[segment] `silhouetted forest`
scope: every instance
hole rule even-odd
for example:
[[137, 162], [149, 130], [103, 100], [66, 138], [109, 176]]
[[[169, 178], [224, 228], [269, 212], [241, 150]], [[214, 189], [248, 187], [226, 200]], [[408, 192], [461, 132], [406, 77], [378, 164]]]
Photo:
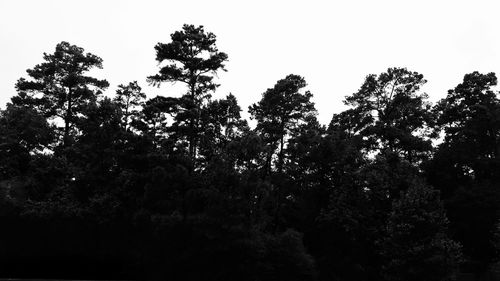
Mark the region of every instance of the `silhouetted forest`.
[[250, 127], [234, 94], [218, 100], [211, 97], [218, 87], [213, 77], [224, 70], [228, 55], [216, 47], [216, 36], [200, 26], [185, 25], [167, 41], [154, 46], [159, 70], [147, 78], [150, 84], [166, 88], [173, 83], [185, 84], [185, 92], [181, 97], [158, 96], [149, 99], [136, 81], [120, 85], [113, 96], [104, 94], [110, 83], [89, 75], [89, 70], [103, 68], [101, 58], [67, 42], [60, 43], [15, 84], [17, 93], [0, 113], [0, 277], [97, 279], [290, 281], [294, 280], [411, 281], [454, 280], [460, 272], [474, 274], [478, 279], [497, 262], [500, 232], [500, 106], [496, 74], [473, 72], [465, 75], [462, 82], [449, 90], [438, 103], [432, 104], [420, 88], [427, 82], [422, 74], [403, 68], [390, 68], [384, 73], [367, 75], [358, 91], [345, 97], [344, 102], [348, 109], [333, 116], [329, 125], [320, 124], [304, 78], [293, 73], [271, 85], [248, 110], [255, 125]]

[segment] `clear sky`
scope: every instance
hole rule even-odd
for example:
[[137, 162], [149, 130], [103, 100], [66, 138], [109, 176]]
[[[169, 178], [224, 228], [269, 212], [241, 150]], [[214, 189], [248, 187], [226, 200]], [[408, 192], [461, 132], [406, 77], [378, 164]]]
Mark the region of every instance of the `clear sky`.
[[109, 0], [0, 0], [0, 108], [15, 94], [14, 85], [17, 79], [25, 75], [25, 70], [41, 62], [43, 52], [52, 53], [57, 43], [67, 41], [103, 58], [105, 67], [95, 75], [107, 79], [111, 85], [108, 92], [113, 94], [118, 84], [137, 80], [150, 98], [156, 95], [178, 95], [180, 89], [166, 84], [158, 88], [148, 87], [145, 78], [158, 70], [153, 46], [158, 42], [168, 42], [171, 33], [181, 28], [184, 23], [204, 25], [206, 30], [216, 34], [219, 49], [229, 54], [228, 72], [219, 74], [220, 87], [214, 97], [221, 97], [230, 92], [236, 96], [245, 112], [250, 104], [259, 100], [262, 93], [288, 74], [292, 73], [304, 76], [314, 97], [322, 123], [328, 123], [333, 113], [341, 111], [343, 97], [356, 91], [367, 74], [382, 72], [391, 66], [401, 66], [424, 74], [428, 82], [424, 89], [434, 101], [445, 96], [446, 91], [460, 82], [464, 74], [475, 71], [500, 73], [500, 4], [499, 0], [449, 1], [434, 0], [406, 1], [402, 0], [296, 1], [275, 1], [271, 0], [235, 1], [201, 0], [197, 1]]

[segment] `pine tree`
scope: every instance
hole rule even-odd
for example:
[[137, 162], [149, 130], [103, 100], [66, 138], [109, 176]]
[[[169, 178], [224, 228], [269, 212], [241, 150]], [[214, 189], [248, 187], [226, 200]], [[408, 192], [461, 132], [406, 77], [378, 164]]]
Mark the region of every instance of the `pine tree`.
[[94, 68], [102, 68], [102, 59], [90, 53], [84, 53], [84, 49], [66, 42], [62, 42], [57, 45], [53, 54], [44, 53], [44, 62], [35, 66], [33, 69], [28, 69], [27, 72], [31, 80], [20, 78], [17, 82], [16, 87], [19, 94], [11, 99], [13, 104], [29, 106], [38, 110], [44, 116], [53, 120], [60, 119], [64, 125], [59, 130], [62, 137], [62, 145], [65, 147], [71, 143], [74, 133], [75, 125], [88, 104], [95, 101], [98, 95], [109, 86], [107, 81], [84, 75]]

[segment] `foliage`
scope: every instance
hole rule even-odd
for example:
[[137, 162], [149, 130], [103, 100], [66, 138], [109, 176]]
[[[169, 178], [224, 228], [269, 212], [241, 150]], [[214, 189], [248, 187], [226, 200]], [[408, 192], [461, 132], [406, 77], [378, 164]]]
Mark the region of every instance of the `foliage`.
[[438, 192], [420, 183], [414, 183], [400, 198], [394, 202], [385, 231], [385, 236], [381, 239], [382, 247], [382, 254], [387, 260], [383, 267], [383, 273], [387, 280], [451, 280], [456, 276], [458, 262], [460, 258], [460, 245], [446, 236], [447, 219], [439, 198]]
[[177, 110], [173, 113], [175, 121], [174, 127], [177, 127], [179, 134], [184, 136], [189, 146], [189, 155], [193, 161], [197, 153], [198, 144], [200, 136], [199, 135], [203, 129], [200, 123], [200, 118], [203, 107], [206, 101], [210, 99], [210, 92], [215, 91], [218, 85], [213, 80], [214, 76], [218, 70], [225, 70], [224, 62], [228, 59], [227, 54], [218, 50], [216, 44], [216, 37], [213, 33], [205, 31], [203, 26], [189, 25], [185, 24], [181, 31], [177, 31], [172, 34], [170, 43], [159, 43], [155, 46], [156, 54], [156, 60], [160, 63], [166, 63], [160, 69], [158, 74], [147, 77], [151, 84], [159, 86], [162, 82], [182, 82], [186, 84], [188, 88], [188, 92], [184, 95], [176, 100]]
[[[54, 53], [44, 55], [44, 62], [28, 70], [29, 79], [18, 79], [17, 94], [0, 114], [0, 275], [18, 278], [184, 280], [450, 280], [459, 269], [480, 275], [497, 259], [496, 237], [498, 233], [500, 105], [494, 87], [497, 83], [495, 74], [470, 73], [433, 108], [421, 88], [426, 82], [421, 74], [402, 68], [390, 68], [381, 74], [367, 76], [359, 90], [345, 99], [348, 109], [334, 115], [327, 127], [318, 121], [312, 93], [306, 90], [306, 80], [298, 75], [290, 74], [265, 91], [259, 101], [249, 107], [249, 114], [257, 123], [253, 129], [243, 117], [236, 96], [231, 93], [217, 100], [211, 96], [217, 88], [216, 74], [225, 70], [226, 54], [217, 49], [215, 35], [204, 30], [203, 26], [184, 25], [181, 30], [174, 32], [167, 43], [158, 43], [155, 48], [159, 71], [147, 79], [153, 85], [180, 82], [187, 86], [184, 94], [177, 97], [158, 96], [148, 98], [136, 81], [120, 85], [112, 98], [101, 95], [108, 85], [106, 81], [89, 76], [89, 70], [102, 68], [102, 59], [64, 41], [58, 44]], [[443, 142], [433, 147], [431, 141], [441, 134]]]
[[428, 130], [432, 126], [433, 116], [430, 110], [430, 104], [426, 101], [427, 95], [419, 90], [426, 82], [422, 75], [416, 72], [409, 71], [405, 68], [390, 68], [385, 72], [378, 75], [368, 75], [358, 92], [345, 98], [345, 104], [351, 106], [352, 110], [349, 115], [352, 121], [356, 126], [356, 132], [366, 138], [366, 149], [377, 152], [385, 149], [389, 149], [398, 153], [409, 161], [417, 163], [426, 157], [431, 148], [429, 137], [433, 137]]
[[45, 62], [37, 65], [32, 69], [26, 70], [32, 80], [27, 80], [21, 77], [16, 84], [18, 95], [12, 98], [12, 103], [16, 105], [22, 105], [39, 110], [41, 114], [48, 118], [59, 118], [63, 120], [64, 127], [60, 129], [64, 146], [68, 146], [75, 129], [75, 125], [83, 111], [85, 106], [90, 102], [95, 101], [96, 96], [110, 85], [107, 81], [84, 75], [85, 73], [94, 68], [102, 68], [102, 59], [90, 53], [84, 53], [84, 49], [66, 42], [62, 42], [57, 45], [54, 54], [44, 54], [44, 58]]
[[444, 141], [439, 146], [432, 160], [427, 167], [428, 180], [441, 191], [444, 199], [446, 209], [451, 222], [450, 227], [455, 238], [463, 244], [464, 254], [468, 257], [467, 266], [472, 268], [476, 271], [483, 271], [492, 261], [496, 260], [496, 253], [492, 244], [495, 225], [498, 218], [500, 197], [500, 178], [498, 172], [500, 165], [498, 152], [500, 148], [500, 101], [494, 88], [497, 83], [497, 79], [494, 73], [482, 74], [478, 72], [473, 72], [465, 75], [463, 81], [453, 89], [449, 90], [447, 96], [438, 102], [434, 109], [438, 114], [438, 130], [444, 131]]

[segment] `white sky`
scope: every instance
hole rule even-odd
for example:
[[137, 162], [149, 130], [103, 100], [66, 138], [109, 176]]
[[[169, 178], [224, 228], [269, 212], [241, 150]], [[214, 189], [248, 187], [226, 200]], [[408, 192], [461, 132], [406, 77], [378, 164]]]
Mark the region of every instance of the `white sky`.
[[150, 98], [156, 95], [178, 95], [180, 86], [172, 87], [167, 84], [158, 89], [147, 86], [146, 77], [157, 72], [154, 47], [157, 42], [169, 42], [171, 33], [181, 28], [184, 23], [204, 25], [206, 30], [216, 34], [218, 48], [229, 55], [228, 72], [218, 75], [221, 86], [214, 97], [221, 97], [232, 91], [245, 112], [250, 104], [258, 101], [265, 90], [290, 73], [304, 76], [314, 97], [321, 122], [327, 125], [333, 113], [341, 111], [343, 97], [357, 91], [367, 74], [384, 72], [388, 67], [399, 66], [422, 73], [428, 81], [425, 90], [433, 101], [443, 97], [448, 89], [452, 88], [462, 80], [464, 74], [475, 71], [500, 73], [500, 2], [483, 0], [459, 1], [422, 0], [418, 1], [389, 0], [301, 1], [246, 1], [186, 0], [168, 1], [138, 0], [134, 1], [88, 0], [84, 1], [64, 0], [0, 0], [0, 108], [15, 94], [14, 85], [17, 79], [25, 75], [25, 70], [42, 62], [42, 52], [52, 53], [57, 43], [67, 41], [103, 58], [105, 67], [96, 75], [107, 79], [111, 83], [108, 93], [114, 93], [117, 85], [137, 80]]

